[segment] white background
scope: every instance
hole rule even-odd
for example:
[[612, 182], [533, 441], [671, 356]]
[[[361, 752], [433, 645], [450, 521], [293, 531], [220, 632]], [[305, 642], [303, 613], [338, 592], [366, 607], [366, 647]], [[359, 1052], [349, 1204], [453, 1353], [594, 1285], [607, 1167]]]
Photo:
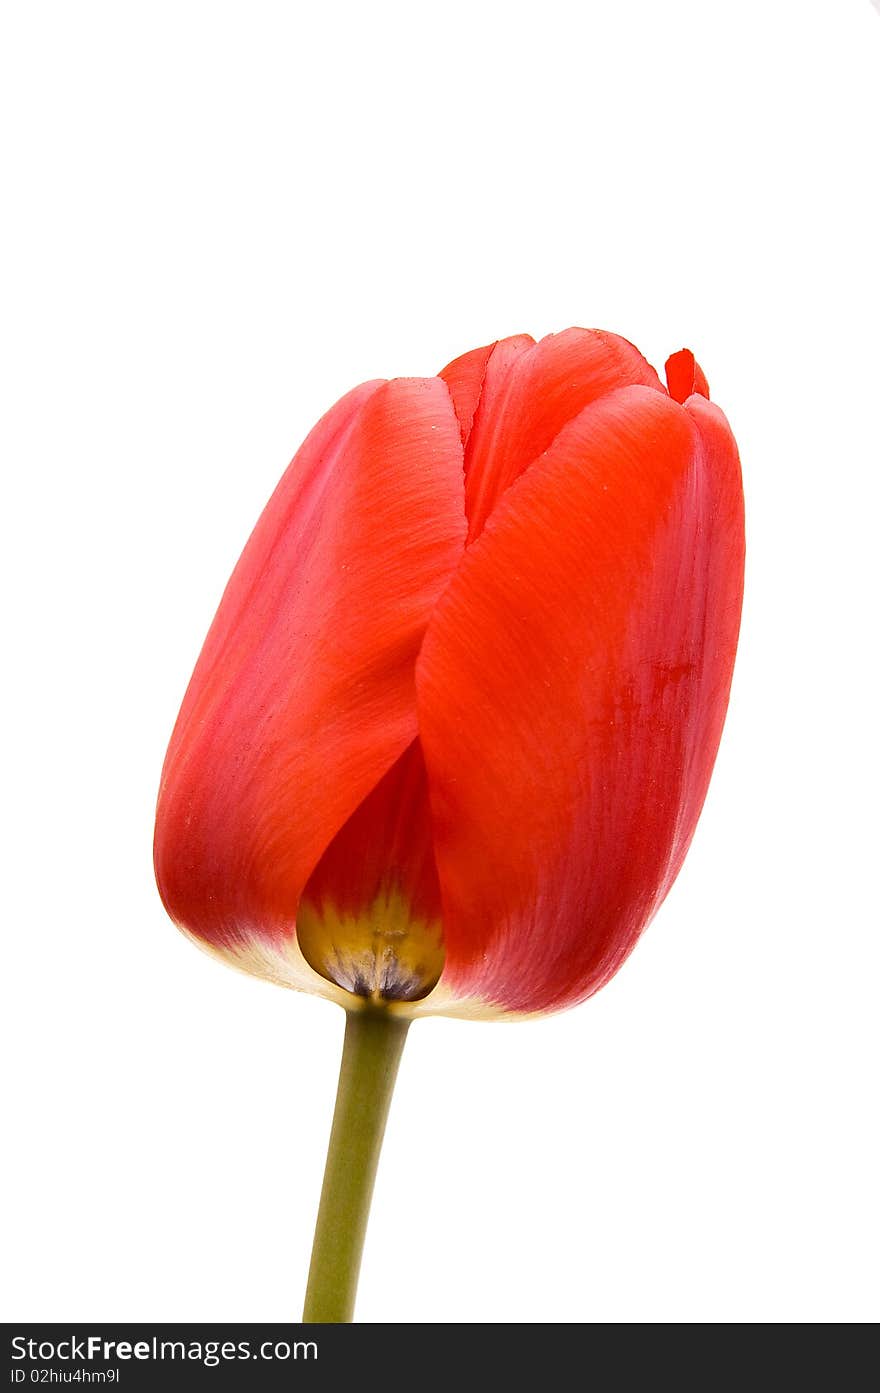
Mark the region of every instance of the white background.
[[856, 1321], [876, 1318], [876, 541], [878, 508], [880, 19], [868, 0], [797, 0], [388, 4], [7, 4], [1, 42], [4, 677], [6, 1142], [2, 1153], [8, 1319], [298, 1319], [344, 1024], [338, 1009], [237, 975], [196, 952], [166, 920], [151, 878], [152, 815], [161, 760], [185, 684], [230, 568], [277, 478], [314, 419], [358, 380], [435, 371], [458, 352], [506, 334], [594, 324], [631, 337], [657, 365], [682, 343], [694, 347], [741, 443], [748, 505], [748, 598], [729, 720], [705, 812], [681, 878], [635, 954], [605, 991], [578, 1010], [526, 1026], [427, 1021], [413, 1027], [388, 1132], [362, 1274], [358, 1318], [371, 1321]]

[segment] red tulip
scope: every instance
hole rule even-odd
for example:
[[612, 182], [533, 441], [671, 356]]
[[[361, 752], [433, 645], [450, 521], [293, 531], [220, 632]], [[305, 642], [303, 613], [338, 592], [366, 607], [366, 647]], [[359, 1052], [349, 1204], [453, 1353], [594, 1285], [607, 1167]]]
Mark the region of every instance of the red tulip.
[[170, 917], [202, 944], [247, 971], [352, 1004], [353, 996], [394, 1003], [395, 1013], [526, 1014], [568, 1006], [593, 994], [620, 967], [677, 876], [703, 803], [724, 720], [739, 626], [744, 556], [742, 496], [735, 440], [689, 351], [667, 362], [668, 392], [635, 347], [611, 334], [575, 329], [539, 341], [517, 336], [462, 356], [435, 378], [371, 382], [352, 391], [319, 422], [284, 475], [234, 571], [192, 677], [167, 753], [158, 806], [154, 865]]

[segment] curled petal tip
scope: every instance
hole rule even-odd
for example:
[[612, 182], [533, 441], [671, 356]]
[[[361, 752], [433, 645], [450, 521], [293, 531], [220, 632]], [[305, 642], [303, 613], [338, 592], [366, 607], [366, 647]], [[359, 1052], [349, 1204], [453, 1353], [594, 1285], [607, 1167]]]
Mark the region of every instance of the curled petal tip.
[[683, 404], [690, 396], [697, 394], [708, 399], [710, 395], [709, 388], [705, 375], [697, 362], [691, 350], [683, 349], [669, 356], [665, 365], [665, 370], [669, 394], [676, 401]]

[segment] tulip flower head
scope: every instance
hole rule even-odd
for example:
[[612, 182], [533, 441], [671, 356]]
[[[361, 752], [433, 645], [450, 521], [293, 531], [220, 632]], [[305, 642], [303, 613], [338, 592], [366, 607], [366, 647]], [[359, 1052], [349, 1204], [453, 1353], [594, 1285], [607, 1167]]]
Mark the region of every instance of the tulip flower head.
[[318, 422], [278, 484], [229, 581], [186, 693], [162, 773], [155, 841], [157, 883], [170, 917], [202, 946], [248, 972], [353, 1006], [382, 1004], [397, 1014], [519, 1015], [565, 1008], [590, 996], [618, 971], [682, 867], [705, 796], [725, 717], [739, 625], [744, 557], [742, 492], [735, 440], [689, 350], [667, 362], [667, 387], [634, 346], [613, 334], [574, 328], [539, 341], [521, 335], [466, 353], [434, 377], [369, 382], [349, 393]]

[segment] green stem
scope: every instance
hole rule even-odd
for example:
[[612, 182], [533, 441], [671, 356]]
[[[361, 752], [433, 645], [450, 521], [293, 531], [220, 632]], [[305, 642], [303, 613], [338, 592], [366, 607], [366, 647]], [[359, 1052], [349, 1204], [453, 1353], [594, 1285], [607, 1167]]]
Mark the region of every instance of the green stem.
[[337, 1094], [314, 1241], [303, 1318], [305, 1322], [342, 1323], [351, 1321], [372, 1193], [390, 1103], [409, 1022], [383, 1009], [366, 1008], [348, 1011]]

